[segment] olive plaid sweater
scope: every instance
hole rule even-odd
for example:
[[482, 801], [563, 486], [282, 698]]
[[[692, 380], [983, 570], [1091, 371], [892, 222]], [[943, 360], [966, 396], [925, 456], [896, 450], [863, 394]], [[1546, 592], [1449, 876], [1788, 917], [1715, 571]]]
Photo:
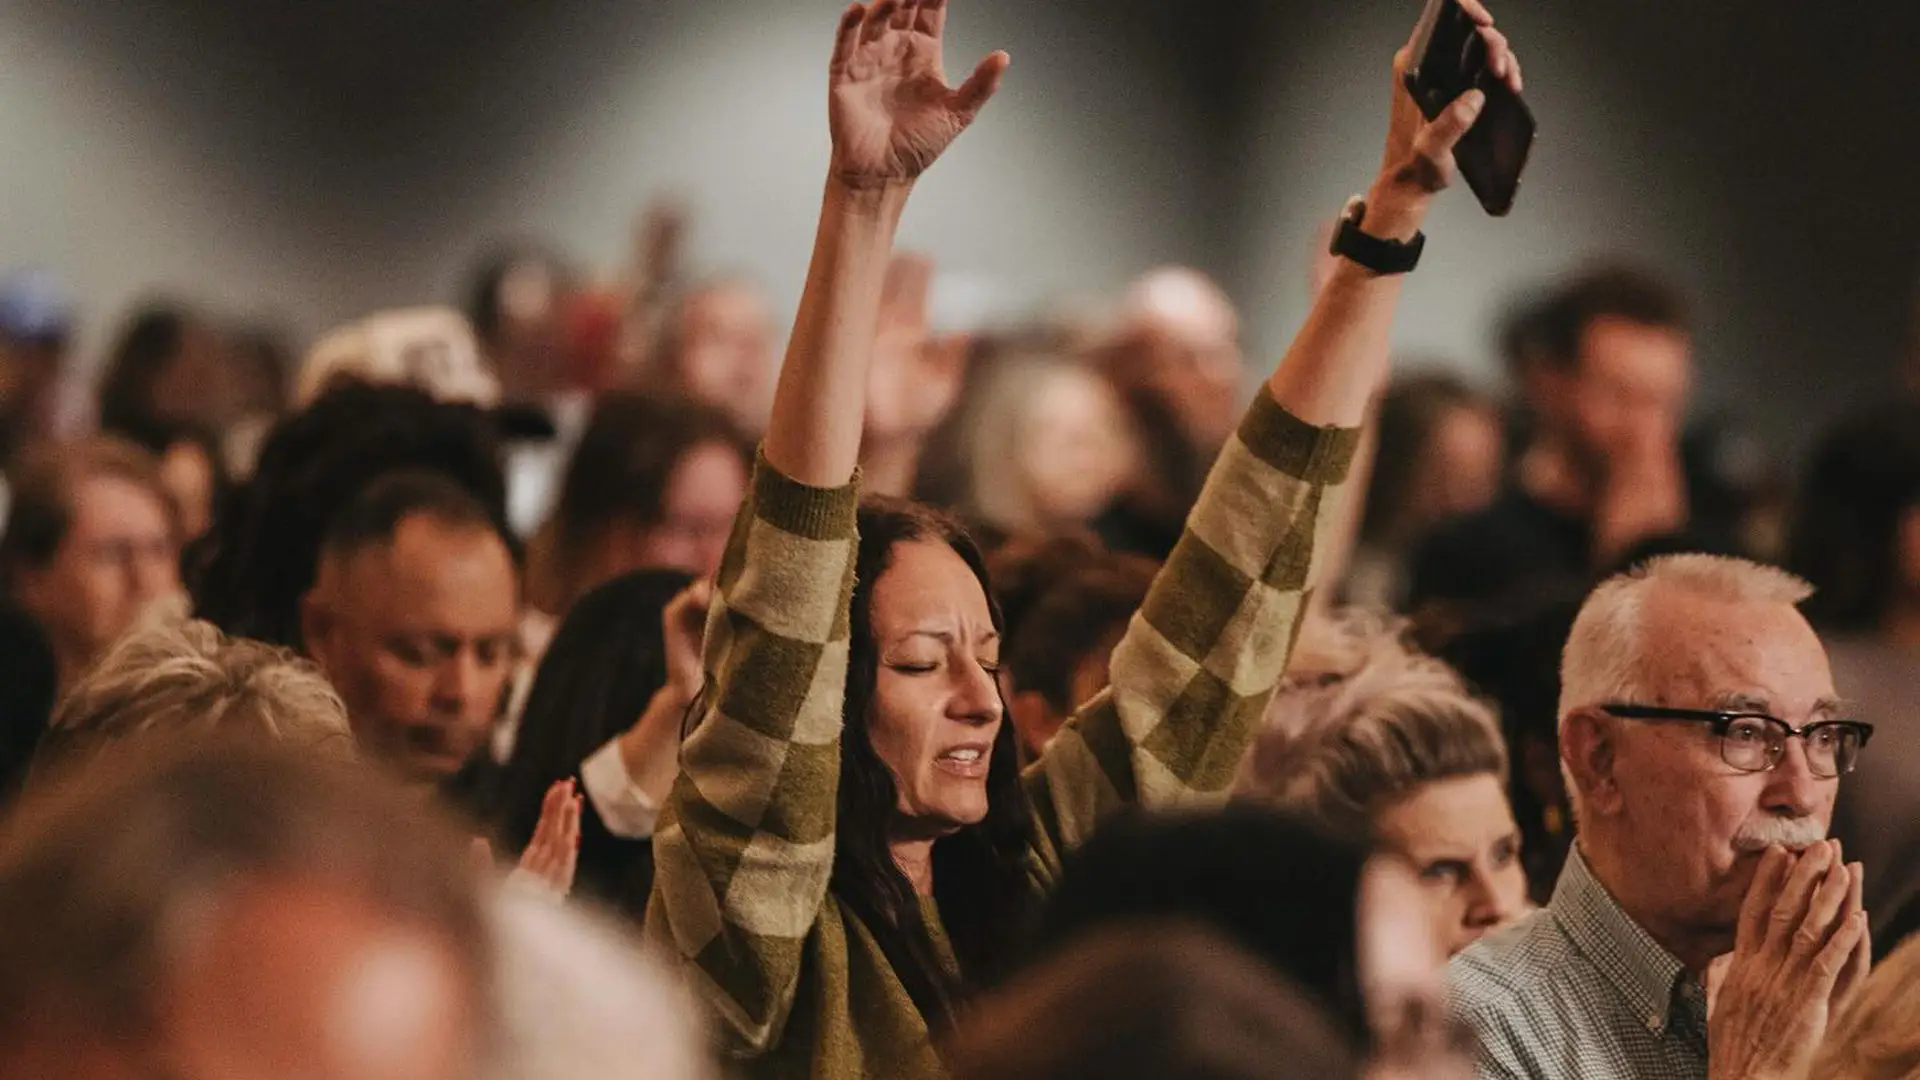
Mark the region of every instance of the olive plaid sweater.
[[[705, 645], [708, 693], [654, 841], [657, 868], [647, 932], [675, 957], [718, 1023], [723, 1048], [748, 1077], [914, 1080], [944, 1076], [923, 1020], [866, 927], [830, 894], [852, 574], [855, 560], [857, 489], [811, 489], [781, 475], [761, 459], [722, 566]], [[1054, 881], [1062, 857], [1109, 814], [1129, 804], [1179, 805], [1221, 798], [1283, 670], [1306, 605], [1313, 558], [1335, 518], [1331, 504], [1358, 444], [1353, 430], [1311, 427], [1288, 414], [1263, 392], [1218, 460], [1174, 551], [1112, 657], [1112, 687], [1087, 704], [1025, 777], [1035, 809], [1031, 856], [1036, 889]]]

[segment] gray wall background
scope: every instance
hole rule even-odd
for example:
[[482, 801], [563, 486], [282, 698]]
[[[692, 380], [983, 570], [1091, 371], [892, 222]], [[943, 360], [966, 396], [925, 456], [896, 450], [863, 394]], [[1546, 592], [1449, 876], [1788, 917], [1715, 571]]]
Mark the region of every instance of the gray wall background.
[[[694, 253], [700, 266], [755, 275], [786, 312], [798, 296], [825, 160], [823, 67], [837, 0], [418, 0], [127, 5], [98, 0], [5, 0], [0, 5], [0, 267], [46, 264], [69, 276], [84, 297], [89, 357], [131, 301], [159, 291], [201, 302], [224, 314], [277, 316], [302, 336], [376, 306], [457, 298], [467, 265], [496, 239], [535, 236], [594, 266], [623, 253], [635, 208], [656, 191], [679, 191], [697, 213]], [[1909, 69], [1920, 48], [1920, 5], [1890, 2], [1674, 4], [1667, 0], [1515, 0], [1497, 11], [1522, 51], [1543, 137], [1520, 209], [1495, 223], [1460, 194], [1433, 217], [1429, 262], [1409, 290], [1398, 342], [1404, 354], [1440, 356], [1487, 382], [1497, 378], [1491, 323], [1517, 292], [1599, 256], [1633, 257], [1669, 272], [1697, 296], [1706, 407], [1739, 405], [1798, 446], [1822, 415], [1886, 382], [1905, 335], [1920, 258], [1920, 112]], [[955, 0], [953, 66], [1005, 46], [1016, 61], [1001, 101], [918, 192], [902, 239], [1031, 306], [1086, 302], [1160, 262], [1192, 262], [1221, 276], [1246, 310], [1251, 354], [1274, 358], [1306, 309], [1306, 270], [1320, 226], [1373, 172], [1383, 125], [1386, 62], [1420, 8], [1410, 0]]]

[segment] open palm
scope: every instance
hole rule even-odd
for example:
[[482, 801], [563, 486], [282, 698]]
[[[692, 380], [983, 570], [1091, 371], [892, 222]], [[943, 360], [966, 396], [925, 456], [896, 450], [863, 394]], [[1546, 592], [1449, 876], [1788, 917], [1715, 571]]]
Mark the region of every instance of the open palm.
[[841, 19], [830, 75], [830, 111], [835, 175], [856, 188], [911, 182], [926, 170], [969, 124], [992, 95], [1009, 63], [1006, 53], [990, 54], [958, 90], [947, 86], [942, 64], [943, 39], [947, 0], [879, 0], [871, 5], [855, 3]]

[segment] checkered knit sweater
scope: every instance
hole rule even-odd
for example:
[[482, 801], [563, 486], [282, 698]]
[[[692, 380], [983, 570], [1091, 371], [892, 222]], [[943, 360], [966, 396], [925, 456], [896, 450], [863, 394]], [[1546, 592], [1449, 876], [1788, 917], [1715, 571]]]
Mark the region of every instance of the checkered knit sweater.
[[[743, 1075], [758, 1078], [917, 1080], [945, 1075], [924, 1021], [869, 931], [831, 892], [842, 702], [848, 664], [849, 606], [856, 546], [856, 489], [810, 489], [780, 474], [761, 459], [725, 556], [707, 629], [705, 707], [682, 750], [682, 767], [655, 837], [656, 878], [646, 928], [673, 957], [715, 1017], [724, 1051]], [[1179, 543], [1112, 656], [1112, 687], [1085, 706], [1025, 777], [1035, 810], [1030, 863], [1035, 888], [1044, 891], [1057, 875], [1061, 858], [1111, 812], [1128, 805], [1170, 806], [1208, 802], [1224, 793], [1286, 662], [1306, 604], [1314, 557], [1336, 517], [1332, 503], [1358, 444], [1355, 431], [1307, 426], [1262, 393], [1216, 463]]]

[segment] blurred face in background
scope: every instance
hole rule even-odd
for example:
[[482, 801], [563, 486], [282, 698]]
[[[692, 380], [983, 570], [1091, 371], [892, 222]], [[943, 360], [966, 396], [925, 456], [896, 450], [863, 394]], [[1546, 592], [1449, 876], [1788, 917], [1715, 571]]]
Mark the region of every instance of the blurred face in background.
[[488, 350], [508, 399], [527, 402], [554, 391], [562, 381], [566, 361], [566, 330], [563, 317], [567, 303], [566, 284], [555, 267], [537, 259], [530, 259], [512, 267], [500, 280], [498, 298], [499, 321]]
[[1426, 527], [1449, 518], [1474, 512], [1491, 504], [1500, 492], [1505, 466], [1505, 436], [1495, 412], [1474, 406], [1448, 408], [1435, 424], [1416, 470], [1409, 496], [1411, 500], [1410, 515], [1416, 535]]
[[1650, 325], [1618, 317], [1601, 317], [1589, 324], [1582, 337], [1580, 356], [1572, 370], [1548, 372], [1545, 381], [1555, 405], [1547, 414], [1563, 425], [1568, 442], [1583, 467], [1603, 477], [1612, 464], [1634, 453], [1664, 452], [1677, 454], [1691, 381], [1691, 348], [1689, 336], [1676, 329]]
[[775, 347], [770, 313], [758, 290], [743, 282], [728, 282], [711, 285], [687, 297], [680, 312], [679, 341], [676, 376], [683, 390], [696, 399], [723, 408], [753, 431], [763, 427]]
[[1137, 471], [1139, 456], [1131, 428], [1117, 395], [1105, 381], [1077, 367], [1065, 366], [1049, 372], [1037, 383], [1035, 395], [1027, 404], [1019, 433], [1018, 462], [1038, 524], [1047, 530], [1080, 526], [1103, 511]]
[[241, 387], [234, 358], [215, 329], [190, 318], [182, 327], [178, 346], [172, 357], [155, 372], [149, 391], [153, 415], [163, 420], [196, 422], [218, 430], [234, 420], [239, 412]]
[[1191, 269], [1170, 269], [1154, 272], [1135, 285], [1128, 298], [1121, 343], [1114, 353], [1113, 377], [1119, 386], [1144, 390], [1162, 403], [1195, 446], [1210, 449], [1225, 444], [1239, 418], [1239, 385], [1242, 374], [1237, 315], [1229, 299], [1211, 280]]
[[21, 568], [16, 581], [17, 599], [46, 629], [57, 651], [67, 660], [83, 663], [98, 654], [129, 628], [148, 604], [179, 591], [178, 548], [175, 520], [161, 493], [128, 477], [97, 472], [79, 480], [72, 491], [68, 529], [51, 559], [43, 566]]
[[677, 570], [703, 577], [717, 573], [734, 520], [745, 497], [748, 480], [747, 465], [736, 448], [723, 443], [710, 442], [693, 445], [675, 465], [662, 497], [659, 522], [622, 521], [608, 525], [596, 552], [590, 558], [594, 565], [589, 577], [596, 584], [634, 571], [654, 569]]
[[518, 590], [515, 566], [505, 545], [489, 527], [443, 522], [430, 515], [417, 513], [401, 522], [391, 542], [324, 559], [319, 580], [306, 603], [305, 622], [308, 650], [343, 698], [359, 745], [413, 781], [441, 781], [462, 769], [481, 746], [496, 715], [518, 652]]

